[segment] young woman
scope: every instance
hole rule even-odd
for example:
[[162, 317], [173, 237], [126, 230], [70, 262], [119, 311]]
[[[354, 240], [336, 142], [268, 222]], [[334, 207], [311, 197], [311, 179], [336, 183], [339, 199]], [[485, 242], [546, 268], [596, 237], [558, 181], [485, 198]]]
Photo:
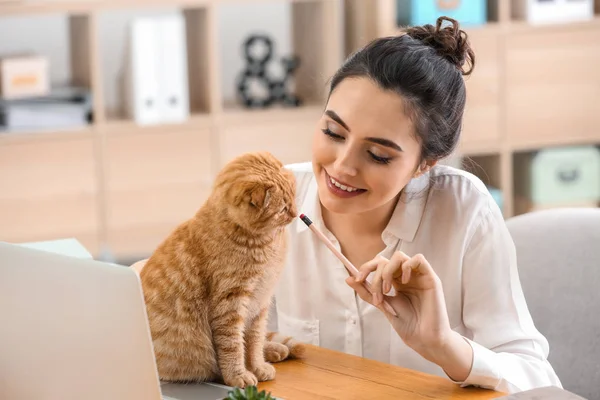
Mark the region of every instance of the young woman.
[[[435, 163], [451, 154], [459, 139], [466, 96], [463, 76], [471, 72], [475, 59], [464, 32], [452, 19], [439, 19], [436, 26], [409, 27], [402, 36], [377, 39], [350, 57], [333, 77], [325, 111], [314, 134], [312, 163], [290, 165], [298, 181], [298, 211], [307, 215], [354, 264], [361, 267], [363, 280], [368, 274], [377, 294], [371, 295], [347, 273], [342, 264], [299, 219], [290, 226], [291, 241], [286, 266], [275, 295], [276, 304], [271, 313], [270, 328], [309, 343], [426, 372], [447, 376], [459, 384], [479, 386], [511, 393], [543, 385], [562, 386], [547, 359], [549, 344], [534, 326], [520, 286], [514, 246], [500, 211], [481, 180], [465, 172]], [[384, 296], [399, 315], [391, 316], [381, 306]]]

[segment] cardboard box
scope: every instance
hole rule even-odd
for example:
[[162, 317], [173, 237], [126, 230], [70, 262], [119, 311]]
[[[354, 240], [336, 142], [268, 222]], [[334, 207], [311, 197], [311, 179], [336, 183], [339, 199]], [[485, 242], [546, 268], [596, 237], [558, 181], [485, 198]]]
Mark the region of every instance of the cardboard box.
[[0, 97], [7, 99], [14, 99], [47, 95], [50, 91], [48, 59], [42, 56], [37, 56], [29, 55], [27, 56], [12, 56], [0, 58]]

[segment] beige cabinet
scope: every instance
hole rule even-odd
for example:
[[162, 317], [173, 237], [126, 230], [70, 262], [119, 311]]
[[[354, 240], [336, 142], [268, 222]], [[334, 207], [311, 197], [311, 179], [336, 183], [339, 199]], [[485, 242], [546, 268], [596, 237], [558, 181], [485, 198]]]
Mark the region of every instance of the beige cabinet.
[[95, 170], [95, 149], [93, 136], [89, 132], [58, 139], [46, 140], [23, 137], [0, 146], [0, 240], [11, 242], [50, 240], [68, 237], [74, 237], [93, 253], [98, 249], [98, 191]]
[[267, 119], [262, 112], [246, 113], [245, 119], [239, 119], [235, 115], [225, 118], [217, 135], [217, 141], [220, 152], [220, 167], [236, 156], [245, 152], [256, 151], [269, 151], [281, 160], [284, 164], [311, 161], [311, 148], [312, 140], [322, 114], [322, 106], [311, 106], [306, 109], [297, 109], [281, 110], [277, 113], [271, 113]]
[[467, 96], [462, 136], [461, 142], [471, 145], [478, 143], [484, 143], [488, 146], [499, 141], [500, 137], [500, 103], [501, 99], [500, 92], [501, 75], [500, 56], [501, 36], [492, 29], [475, 29], [469, 32], [469, 37], [476, 55], [475, 68], [472, 75], [465, 77]]
[[209, 192], [212, 179], [212, 155], [209, 129], [182, 129], [173, 131], [110, 132], [106, 135], [105, 152], [106, 233], [108, 245], [114, 255], [145, 255], [159, 244], [178, 224], [193, 216], [205, 200]]
[[506, 83], [507, 87], [506, 112], [507, 133], [509, 140], [518, 146], [521, 142], [538, 142], [542, 140], [555, 139], [566, 142], [565, 138], [571, 137], [591, 140], [598, 137], [600, 122], [600, 29], [584, 26], [568, 29], [554, 30], [548, 29], [540, 31], [529, 30], [508, 35], [506, 46]]

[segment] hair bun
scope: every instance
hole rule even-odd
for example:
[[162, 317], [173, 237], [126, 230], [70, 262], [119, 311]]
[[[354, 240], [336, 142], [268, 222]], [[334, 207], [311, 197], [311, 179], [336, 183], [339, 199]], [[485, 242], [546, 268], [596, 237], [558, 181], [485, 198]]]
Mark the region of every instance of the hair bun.
[[[475, 56], [468, 41], [468, 35], [460, 27], [458, 22], [451, 18], [442, 16], [438, 18], [435, 26], [428, 24], [420, 26], [409, 27], [404, 30], [410, 37], [421, 41], [426, 45], [432, 47], [443, 57], [452, 63], [461, 71], [462, 75], [469, 75], [473, 70], [475, 62]], [[451, 26], [441, 27], [444, 21], [450, 22]], [[463, 67], [465, 64], [469, 64], [469, 69], [464, 71]]]

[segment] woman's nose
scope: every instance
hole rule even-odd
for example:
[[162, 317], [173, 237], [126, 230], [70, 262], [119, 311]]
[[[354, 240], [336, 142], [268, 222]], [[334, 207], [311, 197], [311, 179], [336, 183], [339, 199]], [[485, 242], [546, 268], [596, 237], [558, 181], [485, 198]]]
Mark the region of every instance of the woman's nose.
[[340, 151], [334, 164], [335, 172], [337, 177], [341, 179], [342, 175], [351, 176], [356, 176], [358, 172], [356, 156], [352, 154], [352, 150], [349, 148], [345, 149]]

